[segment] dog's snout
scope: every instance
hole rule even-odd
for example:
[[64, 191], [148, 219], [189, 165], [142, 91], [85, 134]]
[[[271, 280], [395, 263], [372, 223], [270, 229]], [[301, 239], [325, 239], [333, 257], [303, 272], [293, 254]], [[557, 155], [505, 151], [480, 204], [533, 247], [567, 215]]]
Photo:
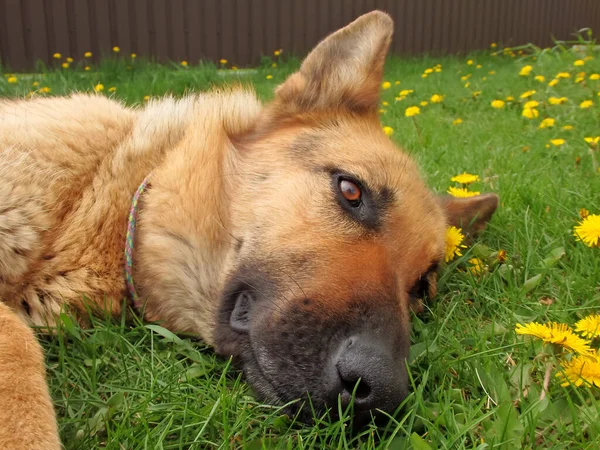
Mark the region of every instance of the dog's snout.
[[334, 369], [337, 380], [329, 398], [336, 401], [339, 395], [343, 407], [350, 404], [354, 393], [354, 409], [358, 412], [364, 412], [378, 409], [388, 412], [393, 412], [407, 394], [405, 361], [401, 358], [394, 358], [392, 347], [385, 342], [367, 335], [355, 335], [343, 341], [333, 361]]

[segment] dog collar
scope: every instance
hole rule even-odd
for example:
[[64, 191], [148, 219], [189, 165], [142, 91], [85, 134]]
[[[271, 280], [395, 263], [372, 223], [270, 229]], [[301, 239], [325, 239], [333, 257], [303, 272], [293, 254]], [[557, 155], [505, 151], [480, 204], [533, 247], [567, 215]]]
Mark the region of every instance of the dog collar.
[[136, 225], [137, 219], [139, 200], [142, 194], [148, 186], [150, 175], [148, 175], [143, 181], [137, 189], [132, 200], [128, 218], [125, 248], [125, 276], [127, 289], [129, 294], [133, 301], [135, 308], [140, 308], [139, 297], [136, 291], [133, 280], [133, 251]]

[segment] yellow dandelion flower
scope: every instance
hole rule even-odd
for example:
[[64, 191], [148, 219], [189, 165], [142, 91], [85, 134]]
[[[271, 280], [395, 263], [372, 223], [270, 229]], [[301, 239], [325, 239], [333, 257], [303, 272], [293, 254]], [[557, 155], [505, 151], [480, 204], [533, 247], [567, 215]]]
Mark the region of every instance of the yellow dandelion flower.
[[66, 69], [69, 68], [69, 63], [65, 62], [64, 62], [61, 64], [62, 68]]
[[391, 83], [388, 81], [384, 81], [381, 86], [382, 89], [385, 90], [389, 89], [391, 87]]
[[11, 76], [7, 78], [7, 82], [10, 84], [15, 84], [19, 81], [18, 80], [16, 76]]
[[592, 105], [593, 107], [593, 101], [591, 100], [586, 100], [580, 103], [580, 108], [582, 109], [586, 109], [591, 107]]
[[[272, 68], [276, 68], [277, 67], [277, 63], [272, 63], [271, 66]], [[233, 67], [237, 67], [235, 68], [238, 69], [236, 68], [238, 67], [234, 66], [232, 67], [232, 71], [233, 69]]]
[[442, 68], [440, 67], [435, 67], [434, 70], [434, 72], [438, 73], [442, 71]]
[[458, 118], [456, 119], [451, 123], [454, 125], [458, 125], [464, 122], [463, 121], [461, 118]]
[[529, 76], [533, 68], [531, 65], [527, 65], [522, 68], [521, 69], [519, 73], [520, 76]]
[[404, 97], [409, 95], [410, 94], [414, 92], [414, 90], [406, 89], [400, 91], [399, 95]]
[[183, 62], [182, 60], [180, 64], [184, 67], [187, 67], [188, 66], [188, 62], [184, 60]]
[[274, 56], [280, 56], [282, 51], [283, 50], [277, 49], [279, 50], [276, 50], [273, 52]]
[[471, 74], [466, 74], [468, 75], [461, 76], [461, 81], [466, 81], [473, 75]]
[[536, 93], [536, 90], [529, 90], [520, 95], [520, 98], [528, 98], [532, 96]]
[[467, 198], [479, 195], [481, 193], [478, 191], [469, 191], [468, 189], [464, 188], [449, 187], [447, 191], [447, 193], [457, 198]]
[[66, 62], [71, 63], [74, 61], [72, 57], [67, 57], [66, 60]]
[[100, 92], [104, 90], [104, 85], [102, 83], [98, 83], [98, 84], [93, 87], [95, 88], [93, 88], [95, 92]]
[[112, 86], [114, 87], [111, 87], [107, 90], [110, 92], [114, 92], [116, 91], [116, 87]]
[[446, 233], [445, 257], [445, 261], [448, 262], [452, 260], [457, 256], [462, 256], [461, 249], [467, 247], [462, 244], [464, 237], [461, 229], [453, 226], [447, 228]]
[[393, 134], [394, 130], [392, 127], [388, 126], [385, 126], [382, 128], [384, 133], [388, 136], [391, 136]]
[[559, 82], [559, 80], [558, 79], [555, 79], [551, 80], [548, 84], [548, 86], [552, 87], [556, 86]]
[[524, 108], [522, 112], [522, 116], [525, 117], [529, 119], [533, 119], [538, 117], [539, 115], [539, 113], [537, 109], [533, 108]]
[[389, 103], [387, 101], [383, 101], [382, 104], [382, 106], [389, 106]]
[[480, 181], [480, 177], [478, 175], [470, 174], [465, 172], [463, 173], [458, 175], [451, 178], [451, 181], [466, 185], [471, 184], [475, 182]]
[[118, 46], [114, 46], [112, 49], [112, 50], [114, 53], [118, 53], [120, 52], [120, 48]]
[[33, 82], [32, 85], [33, 87], [37, 87], [39, 86], [39, 82], [37, 81]]
[[220, 64], [225, 65], [229, 62], [228, 61], [227, 59], [220, 59]]
[[135, 53], [131, 53], [130, 55], [131, 59], [135, 59], [137, 56], [137, 54]]
[[88, 51], [84, 53], [84, 57], [87, 58], [91, 58], [92, 56], [92, 52]]
[[585, 383], [587, 385], [594, 385], [600, 388], [600, 358], [597, 353], [593, 357], [585, 356], [575, 356], [569, 361], [564, 361], [560, 363], [564, 371], [556, 374], [556, 376], [564, 380], [561, 384], [561, 386], [568, 386], [569, 384], [573, 384], [578, 387]]
[[557, 74], [555, 78], [560, 79], [566, 79], [571, 77], [571, 75], [567, 72], [561, 72]]
[[273, 76], [269, 74], [269, 75], [266, 76], [266, 79], [269, 80], [273, 78]]
[[573, 130], [575, 128], [571, 125], [566, 125], [562, 127], [562, 130], [569, 131]]
[[500, 249], [497, 254], [497, 259], [500, 263], [504, 263], [507, 259], [508, 258], [506, 250]]
[[405, 116], [408, 117], [412, 117], [420, 114], [420, 108], [417, 106], [412, 106], [405, 109]]
[[565, 103], [568, 101], [568, 98], [564, 97], [550, 97], [549, 96], [548, 101], [550, 105], [557, 105]]
[[482, 65], [481, 64], [477, 64], [476, 67], [476, 69], [481, 69], [482, 67]]
[[236, 66], [231, 66], [231, 70], [233, 71], [237, 71], [238, 69], [238, 67]]
[[584, 137], [585, 142], [589, 144], [589, 146], [595, 149], [600, 141], [600, 136], [595, 136], [597, 137]]
[[595, 315], [590, 315], [576, 322], [575, 326], [575, 330], [583, 336], [583, 337], [591, 339], [600, 336], [600, 314], [593, 314]]
[[473, 91], [472, 96], [474, 98], [475, 98], [479, 97], [482, 93], [482, 91]]
[[61, 53], [54, 53], [53, 56], [54, 59], [61, 59], [62, 57]]
[[544, 119], [543, 119], [539, 126], [540, 129], [549, 128], [554, 127], [555, 123], [555, 119], [553, 118], [546, 118]]
[[503, 108], [505, 106], [505, 102], [502, 100], [500, 100], [496, 99], [491, 102], [491, 106], [494, 108], [499, 109]]
[[145, 95], [143, 99], [144, 101], [148, 101], [150, 100], [150, 96], [149, 95]]
[[539, 82], [545, 82], [545, 77], [541, 75], [537, 75], [539, 76], [535, 76], [534, 79]]
[[91, 69], [91, 67], [89, 66], [85, 66], [84, 69], [86, 71], [90, 71]]
[[485, 268], [485, 264], [481, 259], [476, 257], [477, 258], [472, 258], [468, 260], [469, 264], [471, 264], [470, 268], [469, 266], [469, 271], [474, 275], [479, 275], [483, 273]]
[[585, 61], [583, 60], [577, 60], [572, 64], [575, 66], [579, 67], [584, 65], [585, 63]]
[[496, 48], [497, 46], [497, 44], [493, 42], [490, 44], [490, 48]]
[[532, 101], [527, 101], [523, 106], [524, 109], [537, 108], [535, 107], [539, 106], [539, 102], [534, 100], [530, 100]]
[[46, 94], [51, 92], [51, 89], [49, 87], [45, 86], [46, 87], [42, 87], [39, 91], [42, 93], [46, 93]]
[[420, 104], [420, 106], [424, 107], [428, 105], [428, 101], [421, 101]]
[[600, 215], [590, 214], [579, 223], [574, 229], [573, 235], [575, 236], [576, 240], [581, 241], [586, 245], [590, 247], [599, 246], [600, 240]]
[[565, 144], [566, 142], [566, 140], [561, 138], [557, 138], [555, 139], [551, 139], [550, 142], [552, 145], [557, 146], [561, 146]]
[[507, 96], [506, 99], [506, 101], [511, 102], [515, 100], [513, 96]]
[[465, 63], [468, 65], [473, 65], [473, 60], [469, 60]]
[[396, 85], [396, 86], [401, 84], [402, 83], [398, 80], [396, 80], [395, 82], [394, 80], [394, 85]]
[[488, 74], [491, 75], [495, 75], [496, 73], [496, 72], [492, 70], [493, 71], [489, 71]]
[[589, 79], [592, 80], [597, 81], [595, 80], [600, 80], [600, 74], [596, 73], [592, 74], [590, 74]]
[[517, 324], [515, 329], [516, 333], [522, 335], [529, 335], [539, 338], [545, 343], [560, 345], [566, 349], [573, 351], [582, 355], [592, 355], [592, 350], [590, 346], [591, 342], [575, 334], [567, 324], [552, 322], [554, 323], [541, 324], [534, 322], [524, 325]]
[[425, 68], [424, 74], [430, 75], [429, 74], [433, 73], [433, 69], [431, 68], [427, 68], [426, 70]]
[[444, 98], [444, 96], [439, 94], [434, 94], [430, 99], [431, 103], [439, 103], [443, 102]]

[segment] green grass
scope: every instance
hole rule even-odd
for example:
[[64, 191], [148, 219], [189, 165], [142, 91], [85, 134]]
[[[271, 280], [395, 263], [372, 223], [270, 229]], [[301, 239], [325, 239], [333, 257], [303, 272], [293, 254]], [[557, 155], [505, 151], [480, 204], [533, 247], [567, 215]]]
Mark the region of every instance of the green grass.
[[[449, 178], [464, 171], [480, 175], [481, 180], [470, 189], [500, 194], [501, 207], [478, 242], [442, 271], [438, 296], [424, 315], [413, 319], [410, 371], [413, 388], [403, 410], [384, 428], [369, 427], [354, 435], [348, 433], [348, 418], [304, 427], [281, 415], [279, 409], [257, 402], [240, 374], [198, 341], [174, 336], [165, 330], [136, 321], [96, 320], [94, 328], [83, 330], [64, 317], [63, 330], [57, 337], [43, 339], [52, 394], [60, 417], [61, 435], [67, 449], [209, 448], [372, 449], [596, 448], [600, 439], [600, 387], [562, 387], [553, 373], [547, 397], [540, 401], [548, 349], [514, 334], [515, 323], [557, 321], [571, 324], [587, 314], [600, 312], [600, 248], [588, 248], [571, 235], [581, 207], [600, 215], [600, 173], [596, 173], [584, 136], [600, 136], [600, 81], [589, 80], [589, 74], [600, 73], [600, 55], [575, 68], [575, 54], [558, 51], [514, 58], [482, 52], [465, 58], [389, 60], [385, 77], [393, 86], [383, 92], [382, 123], [395, 129], [392, 138], [418, 160], [431, 187], [441, 193], [453, 184]], [[50, 96], [90, 90], [101, 82], [105, 92], [130, 104], [143, 103], [145, 96], [178, 95], [237, 80], [254, 85], [260, 96], [268, 100], [274, 87], [298, 66], [295, 61], [281, 62], [276, 69], [267, 64], [252, 73], [219, 71], [213, 66], [156, 66], [142, 61], [108, 60], [88, 73], [74, 65], [67, 69], [48, 69], [37, 75], [17, 75], [17, 83], [7, 83], [8, 75], [0, 77], [0, 97], [26, 96], [34, 83], [51, 88]], [[540, 102], [538, 119], [522, 118], [522, 92], [536, 90], [532, 98]], [[434, 94], [445, 95], [443, 103], [425, 105], [414, 119], [403, 116], [405, 108], [429, 99]], [[470, 272], [468, 259], [489, 256], [490, 268], [480, 275]], [[552, 88], [547, 83], [562, 70], [572, 75]], [[494, 251], [505, 250], [509, 258], [502, 266], [495, 263]], [[557, 119], [554, 128], [538, 129], [544, 116]], [[442, 71], [422, 79], [423, 70], [442, 63]], [[503, 109], [491, 108], [491, 101], [513, 96]], [[566, 104], [552, 106], [546, 101], [551, 96], [569, 98]], [[531, 76], [519, 77], [519, 69], [528, 63], [534, 67]], [[394, 101], [400, 89], [414, 89], [405, 100]], [[585, 82], [575, 83], [574, 78], [578, 71], [586, 71]], [[580, 109], [581, 100], [594, 100], [592, 108]], [[554, 137], [567, 140], [559, 147], [548, 143]], [[468, 89], [460, 77], [471, 74]], [[545, 75], [545, 82], [535, 81], [534, 75]]]

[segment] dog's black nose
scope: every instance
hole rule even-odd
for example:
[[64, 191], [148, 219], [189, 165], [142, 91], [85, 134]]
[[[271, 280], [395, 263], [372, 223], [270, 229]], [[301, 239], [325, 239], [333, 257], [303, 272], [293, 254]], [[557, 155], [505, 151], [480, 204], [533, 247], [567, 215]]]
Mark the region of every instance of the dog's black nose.
[[377, 409], [392, 413], [407, 395], [407, 378], [405, 360], [399, 355], [394, 355], [393, 346], [383, 340], [367, 335], [355, 335], [342, 342], [334, 362], [337, 373], [337, 381], [331, 398], [341, 396], [342, 406], [347, 406], [350, 402], [354, 392], [354, 411], [359, 413]]

